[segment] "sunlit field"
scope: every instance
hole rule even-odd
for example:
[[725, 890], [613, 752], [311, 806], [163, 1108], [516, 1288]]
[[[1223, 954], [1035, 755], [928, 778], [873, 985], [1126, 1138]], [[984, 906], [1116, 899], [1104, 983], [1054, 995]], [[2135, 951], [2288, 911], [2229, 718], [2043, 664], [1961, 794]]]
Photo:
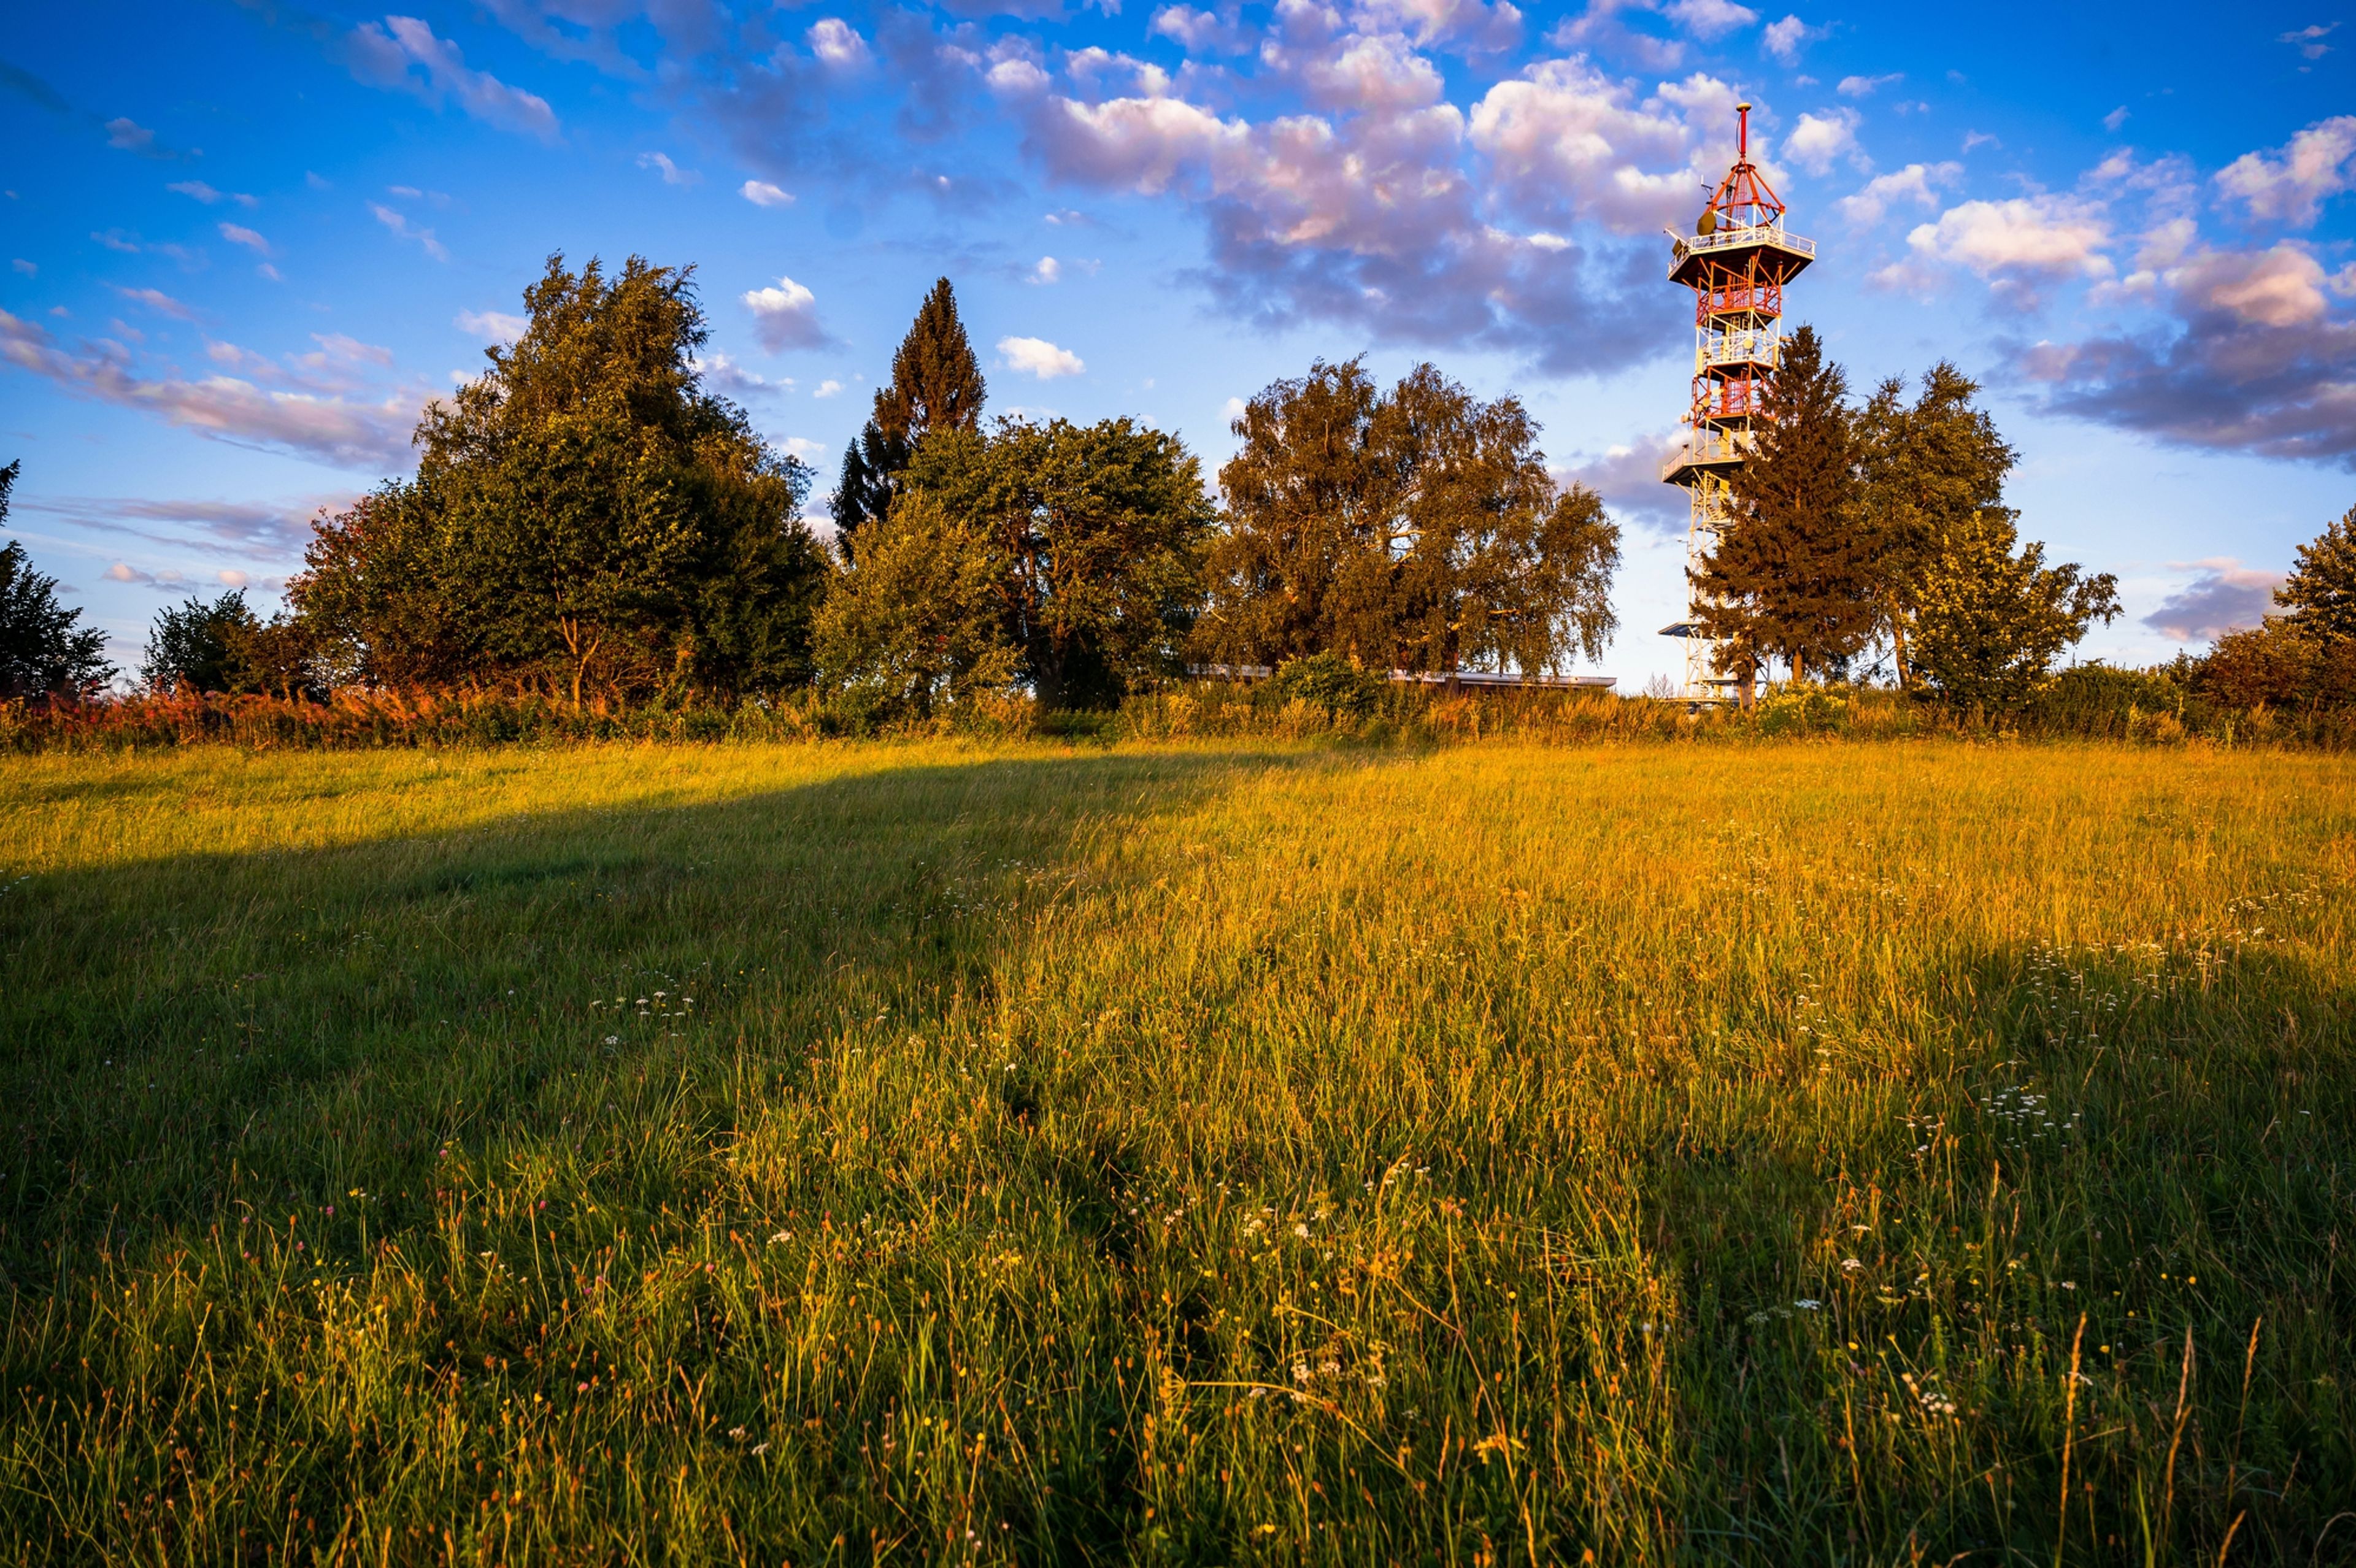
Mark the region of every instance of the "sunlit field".
[[1030, 1562], [2171, 1563], [2356, 1562], [2356, 765], [2324, 754], [1910, 743], [1408, 751], [1266, 741], [1116, 748], [817, 745], [12, 757], [0, 762], [0, 1542], [13, 1563]]

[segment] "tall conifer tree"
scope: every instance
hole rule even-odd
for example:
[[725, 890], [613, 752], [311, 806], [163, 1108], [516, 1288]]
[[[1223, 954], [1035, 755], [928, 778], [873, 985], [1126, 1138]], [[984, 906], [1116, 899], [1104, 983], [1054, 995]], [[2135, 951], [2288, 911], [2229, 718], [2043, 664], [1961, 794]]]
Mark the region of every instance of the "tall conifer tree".
[[857, 528], [884, 515], [899, 488], [899, 478], [924, 437], [936, 430], [976, 431], [987, 386], [961, 323], [950, 283], [944, 277], [933, 285], [894, 357], [891, 381], [875, 394], [873, 414], [846, 453], [831, 510], [846, 555], [854, 552]]
[[1703, 634], [1722, 644], [1723, 674], [1751, 674], [1770, 658], [1783, 658], [1796, 680], [1837, 668], [1864, 646], [1872, 630], [1875, 550], [1862, 526], [1855, 440], [1844, 372], [1825, 360], [1817, 334], [1804, 325], [1785, 343], [1753, 453], [1732, 478], [1732, 512], [1694, 579], [1703, 603], [1698, 619]]

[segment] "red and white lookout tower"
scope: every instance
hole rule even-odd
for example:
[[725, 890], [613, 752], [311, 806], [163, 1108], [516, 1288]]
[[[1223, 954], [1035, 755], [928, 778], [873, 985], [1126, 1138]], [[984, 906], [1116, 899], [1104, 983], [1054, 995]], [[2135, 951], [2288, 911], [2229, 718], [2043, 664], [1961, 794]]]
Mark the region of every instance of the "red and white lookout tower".
[[[1695, 366], [1685, 441], [1663, 465], [1663, 480], [1689, 492], [1688, 571], [1698, 571], [1728, 514], [1730, 476], [1751, 450], [1766, 389], [1780, 361], [1783, 287], [1815, 259], [1815, 243], [1784, 230], [1785, 208], [1748, 156], [1748, 103], [1739, 104], [1738, 159], [1709, 196], [1690, 237], [1674, 237], [1669, 281], [1692, 288], [1696, 302]], [[1695, 591], [1689, 587], [1689, 616], [1663, 634], [1686, 639], [1685, 696], [1691, 701], [1720, 701], [1745, 678], [1714, 669], [1716, 645], [1700, 635]]]

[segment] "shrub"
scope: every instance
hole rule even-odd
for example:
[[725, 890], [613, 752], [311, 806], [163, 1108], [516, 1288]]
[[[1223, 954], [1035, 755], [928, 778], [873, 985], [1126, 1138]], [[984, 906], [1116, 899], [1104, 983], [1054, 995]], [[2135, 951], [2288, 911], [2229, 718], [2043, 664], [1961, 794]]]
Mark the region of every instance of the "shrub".
[[1379, 677], [1338, 654], [1330, 651], [1286, 661], [1279, 667], [1269, 684], [1270, 699], [1282, 707], [1298, 700], [1323, 711], [1330, 720], [1361, 722], [1372, 716], [1380, 703], [1387, 683]]
[[2029, 727], [2040, 732], [2080, 736], [2125, 736], [2151, 731], [2154, 722], [2163, 715], [2180, 727], [2186, 717], [2190, 694], [2166, 670], [2139, 670], [2093, 663], [2069, 667], [2046, 683], [2033, 698], [2026, 716]]

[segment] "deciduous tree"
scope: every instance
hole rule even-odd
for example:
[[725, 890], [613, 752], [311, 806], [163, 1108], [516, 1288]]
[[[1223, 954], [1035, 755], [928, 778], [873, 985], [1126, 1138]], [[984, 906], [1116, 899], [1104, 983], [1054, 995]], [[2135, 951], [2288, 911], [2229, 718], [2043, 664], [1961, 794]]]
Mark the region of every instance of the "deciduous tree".
[[921, 718], [981, 692], [1011, 690], [1019, 679], [1020, 652], [1006, 632], [998, 580], [1002, 567], [977, 518], [953, 517], [935, 496], [915, 494], [868, 525], [867, 546], [818, 613], [816, 645], [821, 680], [865, 715]]
[[1873, 597], [1879, 632], [1889, 639], [1901, 687], [1912, 681], [1912, 633], [1926, 574], [1944, 538], [1977, 527], [2009, 540], [2017, 516], [2004, 502], [2004, 485], [2017, 456], [1987, 413], [1973, 404], [1979, 386], [1944, 360], [1923, 376], [1916, 400], [1907, 403], [1903, 379], [1892, 377], [1879, 385], [1858, 416], [1858, 454], [1863, 488], [1864, 524], [1876, 556]]
[[150, 692], [167, 695], [229, 694], [257, 688], [244, 652], [244, 641], [261, 624], [246, 602], [243, 589], [231, 589], [210, 601], [191, 597], [179, 606], [164, 608], [153, 624], [139, 675]]
[[1580, 649], [1597, 656], [1614, 627], [1608, 586], [1618, 560], [1618, 532], [1591, 490], [1558, 486], [1547, 475], [1534, 421], [1511, 395], [1484, 404], [1425, 364], [1384, 394], [1357, 361], [1315, 364], [1306, 377], [1270, 385], [1233, 424], [1244, 447], [1220, 472], [1226, 522], [1212, 552], [1211, 603], [1196, 645], [1213, 659], [1269, 665], [1331, 650], [1375, 667], [1445, 671], [1506, 665], [1533, 673], [1558, 667]]
[[[1089, 426], [1002, 420], [989, 434], [938, 431], [922, 445], [904, 476], [901, 496], [874, 529], [826, 613], [823, 659], [832, 678], [850, 687], [880, 682], [878, 689], [946, 692], [1003, 677], [1028, 686], [1045, 708], [1108, 705], [1139, 680], [1173, 673], [1201, 595], [1201, 560], [1212, 517], [1197, 463], [1174, 437], [1118, 419]], [[988, 655], [976, 626], [992, 627]], [[937, 589], [937, 603], [921, 602], [926, 584]], [[986, 617], [972, 595], [986, 587]]]
[[2301, 630], [2326, 643], [2356, 638], [2356, 507], [2329, 526], [2321, 536], [2297, 549], [2294, 567], [2273, 597]]
[[1919, 578], [1914, 615], [1915, 671], [1924, 688], [1952, 704], [1998, 712], [2018, 709], [2040, 688], [2059, 654], [2079, 641], [2093, 623], [2112, 621], [2120, 612], [2113, 575], [2084, 575], [2075, 563], [2047, 568], [2041, 544], [2030, 543], [2015, 555], [2010, 529], [1970, 522], [1943, 534]]
[[[78, 626], [81, 610], [61, 604], [57, 596], [57, 580], [35, 570], [22, 543], [12, 539], [0, 549], [0, 699], [87, 696], [104, 686], [116, 673], [103, 654], [104, 634], [98, 629]], [[0, 525], [5, 523], [21, 462], [14, 461], [0, 470]]]
[[759, 440], [741, 410], [702, 388], [694, 359], [707, 336], [690, 269], [658, 268], [634, 256], [610, 282], [594, 261], [575, 273], [556, 255], [525, 297], [530, 324], [512, 346], [489, 349], [490, 369], [426, 411], [416, 438], [422, 455], [416, 480], [383, 487], [365, 507], [323, 523], [294, 601], [322, 618], [375, 679], [552, 676], [577, 704], [593, 680], [616, 691], [679, 685], [727, 694], [800, 684], [809, 677], [809, 624], [829, 566], [798, 515], [809, 472]]

